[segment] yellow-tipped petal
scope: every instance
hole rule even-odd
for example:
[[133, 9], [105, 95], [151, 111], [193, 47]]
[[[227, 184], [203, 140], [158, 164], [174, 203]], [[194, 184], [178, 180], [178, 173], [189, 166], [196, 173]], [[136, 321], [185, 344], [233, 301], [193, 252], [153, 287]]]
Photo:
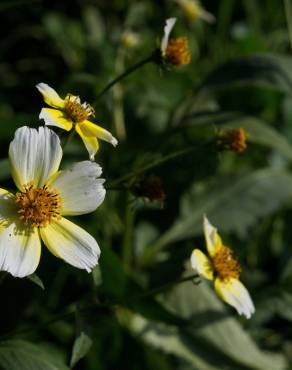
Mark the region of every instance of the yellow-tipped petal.
[[97, 125], [92, 123], [92, 122], [86, 120], [78, 124], [82, 131], [85, 136], [92, 137], [92, 136], [110, 143], [115, 147], [118, 143], [117, 139], [108, 131]]
[[92, 136], [88, 136], [84, 135], [83, 131], [79, 124], [78, 123], [75, 127], [76, 132], [79, 134], [89, 154], [90, 160], [93, 161], [97, 152], [99, 148], [99, 144], [97, 138]]
[[208, 252], [212, 258], [221, 247], [222, 245], [222, 241], [218, 233], [216, 228], [210, 223], [206, 216], [204, 216], [203, 226], [204, 230], [204, 234]]
[[40, 229], [40, 234], [42, 239], [49, 250], [56, 256], [64, 260], [68, 263], [78, 268], [83, 269], [89, 272], [97, 265], [100, 254], [100, 249], [95, 239], [83, 229], [65, 218], [52, 223], [46, 227]]
[[208, 257], [202, 252], [198, 249], [194, 249], [191, 255], [191, 264], [192, 268], [198, 272], [198, 273], [207, 279], [212, 280], [214, 276], [213, 272], [213, 268], [211, 263]]
[[8, 218], [7, 223], [2, 223], [7, 226], [0, 226], [0, 270], [9, 272], [11, 274], [16, 277], [23, 277], [33, 274], [39, 263], [41, 252], [41, 244], [39, 234], [37, 228], [32, 229], [30, 228], [25, 229], [18, 219], [13, 221]]
[[236, 309], [239, 315], [244, 315], [248, 320], [255, 311], [254, 305], [248, 292], [244, 285], [238, 280], [233, 278], [226, 280], [222, 280], [216, 277], [215, 284], [215, 289], [220, 298], [232, 306]]
[[45, 124], [45, 125], [54, 126], [61, 128], [67, 131], [71, 130], [73, 125], [71, 120], [61, 111], [56, 109], [48, 108], [43, 108], [40, 113], [39, 118], [44, 120]]
[[60, 97], [56, 91], [48, 85], [44, 83], [40, 83], [36, 85], [36, 87], [42, 95], [44, 99], [45, 102], [50, 106], [57, 108], [63, 108], [64, 106], [64, 100], [61, 98]]

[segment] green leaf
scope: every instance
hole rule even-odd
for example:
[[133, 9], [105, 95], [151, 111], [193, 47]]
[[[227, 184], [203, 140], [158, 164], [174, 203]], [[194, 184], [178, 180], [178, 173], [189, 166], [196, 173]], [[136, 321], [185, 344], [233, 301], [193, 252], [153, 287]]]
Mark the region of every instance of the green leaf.
[[292, 90], [292, 58], [284, 55], [262, 54], [256, 54], [234, 59], [226, 63], [214, 71], [206, 80], [203, 84], [202, 87], [214, 89], [219, 88], [230, 88], [244, 85], [261, 86], [282, 92], [291, 94]]
[[121, 262], [116, 254], [108, 247], [103, 247], [100, 260], [100, 267], [102, 279], [102, 289], [105, 293], [111, 297], [119, 298], [124, 296], [126, 292], [128, 281], [127, 276], [123, 269]]
[[70, 370], [59, 358], [46, 348], [41, 345], [37, 345], [26, 341], [20, 340], [10, 340], [8, 341], [4, 341], [0, 343], [0, 368], [4, 370]]
[[27, 279], [28, 279], [33, 282], [33, 283], [37, 285], [43, 290], [45, 290], [45, 289], [44, 285], [42, 281], [36, 273], [34, 273], [32, 274], [28, 276], [27, 275]]
[[145, 253], [144, 259], [152, 258], [159, 250], [172, 243], [190, 238], [202, 232], [202, 218], [204, 214], [207, 214], [210, 220], [220, 229], [226, 231], [234, 231], [240, 236], [246, 235], [248, 227], [256, 223], [259, 218], [270, 214], [284, 205], [291, 199], [292, 193], [292, 176], [289, 172], [270, 169], [265, 169], [256, 171], [250, 174], [243, 174], [240, 176], [225, 176], [217, 180], [214, 184], [204, 187], [200, 184], [195, 184], [191, 190], [182, 197], [180, 212], [179, 216], [173, 225], [155, 242], [153, 247], [148, 249], [148, 257]]
[[226, 307], [217, 297], [207, 284], [203, 283], [195, 287], [189, 282], [177, 286], [166, 299], [168, 308], [178, 315], [189, 321], [189, 326], [180, 328], [176, 328], [147, 321], [137, 316], [132, 323], [132, 330], [148, 343], [161, 350], [184, 359], [198, 369], [203, 370], [233, 369], [240, 370], [283, 370], [286, 365], [284, 356], [261, 351], [256, 345], [251, 338], [243, 329], [236, 319], [229, 317]]
[[70, 364], [71, 367], [74, 367], [78, 361], [84, 357], [88, 352], [90, 349], [92, 345], [92, 340], [86, 333], [82, 332], [80, 332], [79, 336], [76, 338], [73, 346]]

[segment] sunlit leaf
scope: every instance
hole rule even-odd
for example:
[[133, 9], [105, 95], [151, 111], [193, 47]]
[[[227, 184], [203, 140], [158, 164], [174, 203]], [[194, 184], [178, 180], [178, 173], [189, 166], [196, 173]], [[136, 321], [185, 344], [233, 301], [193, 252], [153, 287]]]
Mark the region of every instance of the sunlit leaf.
[[4, 370], [69, 370], [69, 368], [56, 356], [50, 351], [38, 343], [38, 345], [26, 341], [20, 340], [8, 340], [0, 343], [0, 368]]

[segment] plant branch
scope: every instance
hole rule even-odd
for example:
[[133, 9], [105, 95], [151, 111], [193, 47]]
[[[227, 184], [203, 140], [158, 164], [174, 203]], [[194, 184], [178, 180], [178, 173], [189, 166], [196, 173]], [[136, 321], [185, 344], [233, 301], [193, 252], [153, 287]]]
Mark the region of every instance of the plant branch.
[[154, 61], [155, 59], [155, 53], [152, 53], [151, 55], [135, 64], [128, 69], [120, 75], [106, 85], [102, 91], [97, 95], [97, 100], [100, 98], [109, 90], [116, 84], [129, 75], [146, 64]]

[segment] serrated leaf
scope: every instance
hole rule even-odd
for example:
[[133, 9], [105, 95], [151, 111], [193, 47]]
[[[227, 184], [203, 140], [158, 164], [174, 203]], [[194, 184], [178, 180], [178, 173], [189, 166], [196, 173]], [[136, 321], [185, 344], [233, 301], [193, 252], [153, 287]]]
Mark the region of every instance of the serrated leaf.
[[0, 343], [0, 368], [4, 370], [69, 370], [69, 368], [59, 360], [57, 356], [55, 356], [48, 350], [41, 345], [37, 345], [26, 341], [20, 340], [10, 340], [8, 341], [4, 341]]
[[270, 169], [265, 169], [256, 171], [250, 174], [244, 174], [239, 177], [234, 176], [220, 178], [212, 185], [202, 189], [201, 184], [195, 184], [193, 188], [187, 193], [182, 198], [179, 216], [173, 225], [155, 242], [153, 247], [148, 249], [149, 256], [153, 257], [157, 251], [172, 243], [192, 237], [202, 232], [202, 218], [203, 214], [207, 214], [212, 223], [222, 230], [235, 232], [241, 236], [245, 235], [249, 227], [256, 223], [259, 217], [267, 216], [281, 207], [292, 198], [292, 176], [289, 172]]
[[32, 274], [28, 276], [27, 275], [27, 279], [28, 279], [38, 286], [43, 290], [45, 290], [45, 287], [42, 281], [36, 273], [34, 273]]
[[90, 349], [93, 343], [91, 338], [85, 333], [84, 332], [80, 332], [79, 336], [75, 339], [72, 351], [72, 353], [70, 362], [70, 366], [73, 367], [77, 364], [76, 363], [86, 355]]

